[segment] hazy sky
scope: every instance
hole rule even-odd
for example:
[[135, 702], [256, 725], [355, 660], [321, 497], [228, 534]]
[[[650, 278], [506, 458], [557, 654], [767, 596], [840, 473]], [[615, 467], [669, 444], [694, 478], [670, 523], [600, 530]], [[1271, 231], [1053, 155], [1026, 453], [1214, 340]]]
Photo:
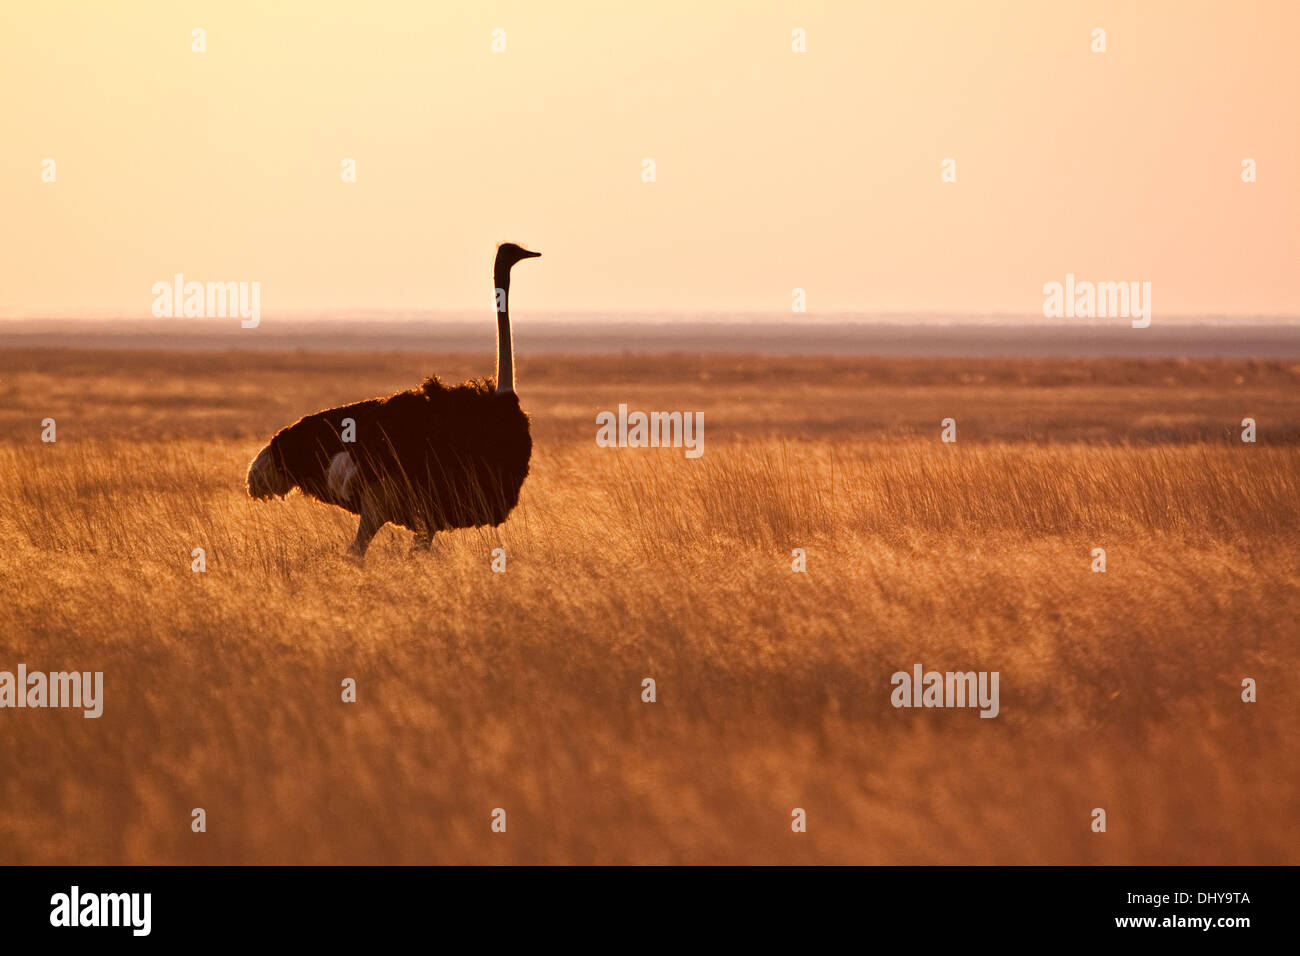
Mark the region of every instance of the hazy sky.
[[[182, 271], [187, 279], [261, 282], [263, 315], [323, 308], [491, 309], [491, 257], [497, 241], [513, 239], [545, 255], [520, 267], [517, 311], [790, 311], [792, 288], [806, 288], [808, 311], [1041, 312], [1043, 283], [1064, 278], [1151, 281], [1154, 313], [1300, 314], [1300, 54], [1300, 2], [817, 2], [435, 2], [6, 0], [0, 7], [0, 314], [96, 308], [148, 315], [154, 283]], [[1244, 157], [1256, 159], [1258, 183], [1241, 182]], [[1091, 52], [1093, 28], [1105, 28], [1106, 53]], [[343, 158], [356, 159], [356, 183], [341, 181]], [[806, 29], [806, 53], [791, 52], [793, 29]], [[957, 182], [941, 182], [943, 158], [955, 159]], [[207, 52], [192, 52], [193, 28], [205, 29]], [[41, 182], [44, 158], [55, 159], [55, 183]], [[642, 182], [644, 158], [654, 159], [657, 182]], [[492, 51], [495, 28], [504, 29], [505, 52]]]

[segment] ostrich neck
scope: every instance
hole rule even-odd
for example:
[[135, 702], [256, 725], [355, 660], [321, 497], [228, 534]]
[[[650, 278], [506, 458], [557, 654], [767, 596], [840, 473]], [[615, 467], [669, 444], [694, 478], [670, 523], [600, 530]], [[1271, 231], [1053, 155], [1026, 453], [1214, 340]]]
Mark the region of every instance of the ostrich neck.
[[497, 317], [497, 331], [498, 353], [496, 387], [497, 392], [514, 392], [513, 344], [508, 306], [510, 278], [510, 266], [497, 264], [494, 270], [495, 293], [494, 298], [498, 310]]

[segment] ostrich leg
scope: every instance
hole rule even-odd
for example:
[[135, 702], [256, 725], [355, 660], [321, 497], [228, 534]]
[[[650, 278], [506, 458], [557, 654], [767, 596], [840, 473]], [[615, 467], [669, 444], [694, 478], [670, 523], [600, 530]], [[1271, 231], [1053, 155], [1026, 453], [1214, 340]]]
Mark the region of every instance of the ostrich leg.
[[349, 554], [359, 558], [363, 557], [372, 539], [386, 521], [380, 516], [378, 506], [372, 495], [364, 493], [362, 503], [360, 519], [357, 534], [349, 549]]

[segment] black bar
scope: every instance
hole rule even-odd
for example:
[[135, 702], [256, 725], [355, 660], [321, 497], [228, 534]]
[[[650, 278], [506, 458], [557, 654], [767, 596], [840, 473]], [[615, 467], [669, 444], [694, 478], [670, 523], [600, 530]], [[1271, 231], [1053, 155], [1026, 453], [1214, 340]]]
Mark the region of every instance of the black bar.
[[[33, 867], [0, 870], [0, 921], [6, 941], [156, 944], [242, 942], [280, 938], [328, 945], [406, 937], [428, 938], [432, 945], [499, 941], [516, 937], [535, 943], [582, 939], [670, 944], [706, 938], [812, 941], [847, 933], [852, 940], [883, 941], [884, 930], [923, 942], [1003, 943], [1013, 941], [1099, 939], [1182, 944], [1196, 939], [1229, 945], [1287, 929], [1297, 870], [1291, 867], [799, 868], [584, 868]], [[60, 893], [70, 898], [73, 885], [87, 917], [101, 894], [149, 894], [148, 934], [135, 935], [143, 926], [143, 895], [129, 911], [119, 896], [120, 926], [52, 926]]]

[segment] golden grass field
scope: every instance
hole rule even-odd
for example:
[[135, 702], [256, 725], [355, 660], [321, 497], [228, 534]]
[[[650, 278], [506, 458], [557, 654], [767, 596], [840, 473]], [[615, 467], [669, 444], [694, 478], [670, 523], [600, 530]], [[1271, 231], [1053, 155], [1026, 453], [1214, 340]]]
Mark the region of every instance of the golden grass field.
[[[265, 504], [245, 496], [246, 464], [274, 431], [312, 410], [413, 385], [433, 371], [452, 381], [490, 369], [481, 356], [0, 350], [0, 670], [103, 670], [105, 711], [98, 721], [65, 710], [0, 710], [0, 863], [1131, 863], [1300, 864], [1300, 402], [1300, 364], [1277, 362], [901, 360], [672, 356], [524, 357], [519, 391], [533, 419], [534, 460], [519, 508], [498, 532], [454, 531], [431, 554], [408, 556], [408, 535], [387, 527], [360, 568], [343, 557], [355, 519], [300, 495]], [[998, 670], [1002, 713], [891, 708], [890, 675], [919, 661], [929, 670]], [[618, 406], [705, 413], [705, 453], [595, 447], [595, 413]], [[938, 441], [943, 417], [958, 420], [958, 443]], [[1258, 444], [1238, 440], [1245, 416], [1258, 420]], [[56, 418], [58, 443], [40, 442], [42, 418]], [[340, 702], [342, 678], [357, 679], [358, 702]], [[791, 833], [792, 808], [807, 809], [808, 832]], [[1242, 678], [1258, 681], [1258, 703], [1241, 702]], [[791, 573], [791, 549], [807, 551], [808, 573]], [[208, 572], [191, 572], [192, 548], [207, 549]], [[509, 570], [489, 571], [499, 533]], [[207, 833], [190, 832], [193, 807], [207, 810]], [[1108, 832], [1091, 832], [1092, 808], [1106, 808]], [[1094, 547], [1107, 549], [1107, 573], [1089, 570]], [[507, 810], [507, 833], [489, 831], [495, 807]], [[658, 702], [640, 701], [645, 676], [657, 680]]]

